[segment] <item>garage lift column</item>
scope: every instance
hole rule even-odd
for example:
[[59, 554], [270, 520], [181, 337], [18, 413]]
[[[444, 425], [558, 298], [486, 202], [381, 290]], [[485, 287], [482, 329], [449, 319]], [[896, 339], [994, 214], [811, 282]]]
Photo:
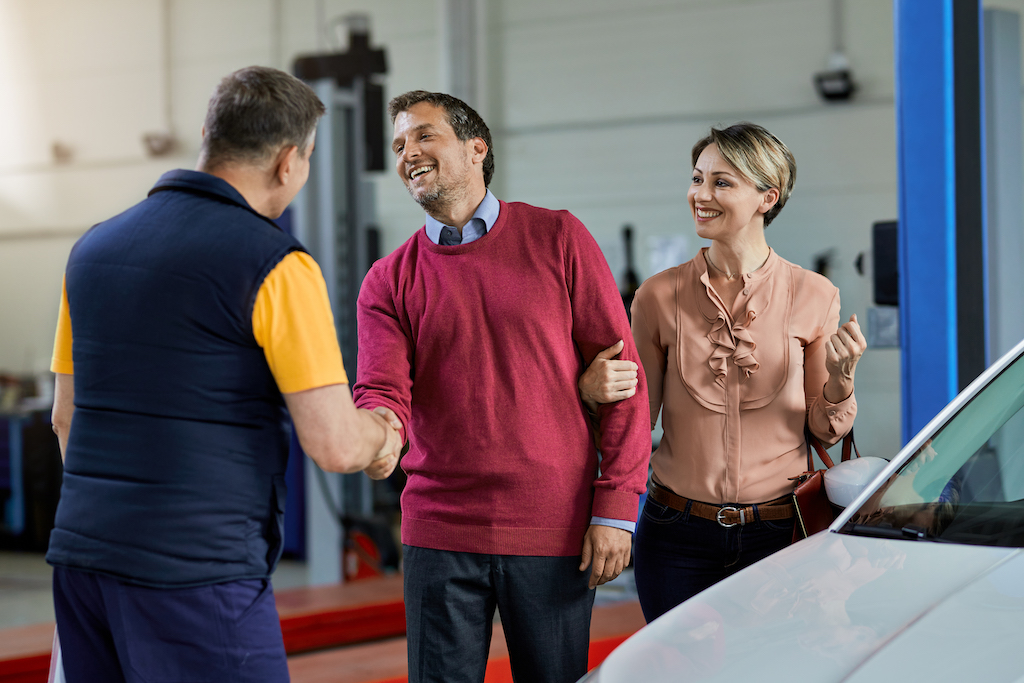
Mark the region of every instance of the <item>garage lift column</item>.
[[981, 11], [980, 0], [895, 0], [896, 123], [899, 182], [899, 246], [903, 440], [904, 444], [986, 367], [986, 322], [985, 177], [982, 118]]
[[[317, 128], [316, 151], [312, 158], [308, 181], [295, 203], [295, 234], [321, 267], [327, 286], [348, 381], [355, 383], [357, 371], [356, 301], [362, 280], [379, 251], [379, 232], [375, 226], [374, 186], [367, 172], [384, 170], [384, 122], [382, 74], [386, 72], [385, 50], [370, 48], [369, 21], [363, 14], [345, 17], [349, 30], [349, 46], [345, 52], [303, 56], [296, 59], [293, 72], [311, 85], [327, 109]], [[343, 534], [342, 518], [368, 516], [373, 512], [372, 481], [362, 473], [343, 475], [323, 473], [308, 457], [305, 461], [305, 543], [308, 583], [312, 585], [340, 582], [343, 578], [342, 555]]]

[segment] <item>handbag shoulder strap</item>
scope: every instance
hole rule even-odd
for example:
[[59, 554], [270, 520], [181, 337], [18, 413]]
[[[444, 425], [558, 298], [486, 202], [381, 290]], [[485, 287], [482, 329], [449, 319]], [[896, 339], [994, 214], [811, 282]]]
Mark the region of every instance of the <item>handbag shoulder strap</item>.
[[[834, 463], [823, 445], [818, 438], [807, 430], [805, 434], [807, 446], [807, 452], [808, 472], [813, 472], [815, 468], [813, 460], [813, 454], [815, 451], [826, 469], [832, 468]], [[853, 457], [860, 457], [859, 451], [856, 446], [852, 428], [849, 433], [843, 438], [843, 442], [841, 462], [845, 462], [849, 460]]]
[[808, 431], [806, 434], [808, 467], [807, 471], [810, 472], [816, 471], [813, 460], [812, 447], [824, 465], [827, 469], [833, 468], [834, 464], [825, 448], [821, 443], [819, 439]]
[[842, 456], [841, 461], [845, 462], [851, 459], [854, 456], [860, 458], [859, 450], [857, 448], [854, 439], [853, 431], [852, 427], [848, 434], [843, 439]]

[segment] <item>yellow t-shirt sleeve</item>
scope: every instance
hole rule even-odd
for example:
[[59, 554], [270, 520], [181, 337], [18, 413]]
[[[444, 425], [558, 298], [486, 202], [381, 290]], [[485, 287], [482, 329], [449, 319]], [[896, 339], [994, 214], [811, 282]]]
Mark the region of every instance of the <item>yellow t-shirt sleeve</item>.
[[73, 343], [72, 330], [66, 287], [66, 277], [62, 285], [62, 294], [59, 309], [57, 326], [50, 368], [53, 373], [74, 374], [72, 348]]
[[295, 251], [289, 254], [269, 273], [258, 291], [252, 317], [254, 337], [264, 351], [266, 359], [281, 392], [292, 393], [328, 385], [348, 383], [337, 338], [325, 281], [318, 265], [307, 253]]

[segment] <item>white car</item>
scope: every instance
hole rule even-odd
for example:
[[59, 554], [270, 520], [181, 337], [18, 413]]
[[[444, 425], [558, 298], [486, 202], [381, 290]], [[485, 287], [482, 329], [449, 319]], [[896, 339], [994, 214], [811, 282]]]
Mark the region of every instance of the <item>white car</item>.
[[896, 682], [1024, 682], [1024, 470], [1024, 342], [981, 375], [866, 484], [829, 529], [776, 553], [688, 600], [639, 631], [610, 654], [601, 667], [581, 680], [593, 683], [728, 682], [798, 681], [863, 683]]

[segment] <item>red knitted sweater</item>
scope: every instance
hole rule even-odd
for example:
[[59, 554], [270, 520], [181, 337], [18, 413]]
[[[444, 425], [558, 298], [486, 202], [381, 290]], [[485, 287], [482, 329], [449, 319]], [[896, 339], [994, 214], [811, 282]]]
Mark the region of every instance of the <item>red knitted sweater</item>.
[[396, 251], [375, 264], [365, 278], [358, 302], [359, 357], [354, 397], [359, 408], [390, 407], [406, 425], [410, 448], [401, 463], [409, 478], [402, 497], [402, 540], [406, 545], [487, 554], [562, 556], [579, 555], [591, 515], [635, 521], [639, 494], [644, 491], [651, 448], [648, 397], [642, 373], [637, 393], [631, 399], [601, 407], [602, 462], [599, 475], [597, 455], [577, 388], [578, 378], [599, 351], [624, 339], [622, 358], [639, 361], [620, 296], [601, 250], [581, 222], [566, 211], [554, 211], [503, 201], [497, 221], [484, 237], [461, 246], [435, 246], [421, 229]]

